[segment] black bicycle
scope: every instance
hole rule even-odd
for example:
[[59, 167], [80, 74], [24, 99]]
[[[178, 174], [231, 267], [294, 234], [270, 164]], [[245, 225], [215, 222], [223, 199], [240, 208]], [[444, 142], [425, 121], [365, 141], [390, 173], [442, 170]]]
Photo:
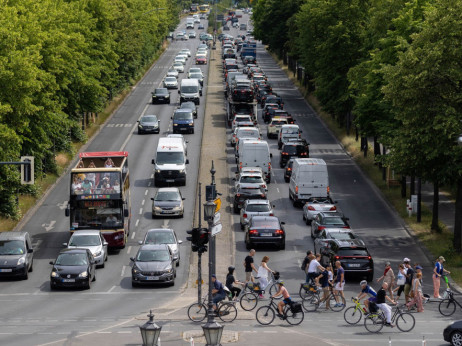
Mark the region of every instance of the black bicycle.
[[[221, 321], [226, 322], [231, 322], [235, 320], [237, 316], [237, 310], [235, 305], [236, 301], [220, 301], [217, 305], [218, 309], [213, 313], [219, 317]], [[208, 313], [208, 308], [206, 302], [208, 295], [204, 295], [200, 304], [196, 303], [191, 304], [188, 309], [187, 313], [190, 320], [194, 322], [201, 322], [207, 317]]]
[[[391, 319], [391, 323], [395, 323], [399, 330], [403, 332], [409, 332], [414, 328], [415, 324], [415, 318], [411, 313], [405, 312], [397, 305], [395, 311]], [[386, 319], [385, 315], [383, 311], [379, 309], [377, 312], [372, 312], [364, 316], [364, 325], [367, 330], [372, 333], [376, 333], [380, 332], [382, 328], [386, 325]]]
[[[301, 324], [304, 319], [304, 313], [300, 302], [293, 302], [290, 304], [286, 304], [284, 308], [283, 314], [281, 318], [287, 322], [292, 325], [297, 325]], [[278, 307], [274, 300], [275, 298], [271, 297], [268, 305], [260, 307], [256, 312], [256, 318], [259, 323], [263, 325], [268, 325], [272, 323], [278, 313]]]
[[451, 288], [450, 287], [449, 282], [446, 276], [443, 276], [444, 279], [446, 283], [447, 288], [446, 289], [446, 295], [445, 299], [442, 300], [439, 305], [439, 312], [444, 316], [449, 316], [453, 315], [458, 305], [462, 309], [462, 305], [454, 298], [454, 294]]

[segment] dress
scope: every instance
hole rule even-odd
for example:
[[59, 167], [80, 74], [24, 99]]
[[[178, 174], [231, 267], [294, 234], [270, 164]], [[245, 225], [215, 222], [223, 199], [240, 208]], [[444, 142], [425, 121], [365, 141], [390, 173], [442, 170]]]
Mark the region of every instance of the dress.
[[268, 276], [269, 272], [266, 268], [261, 265], [258, 270], [257, 275], [259, 278], [260, 285], [260, 289], [264, 290], [267, 287], [268, 283]]

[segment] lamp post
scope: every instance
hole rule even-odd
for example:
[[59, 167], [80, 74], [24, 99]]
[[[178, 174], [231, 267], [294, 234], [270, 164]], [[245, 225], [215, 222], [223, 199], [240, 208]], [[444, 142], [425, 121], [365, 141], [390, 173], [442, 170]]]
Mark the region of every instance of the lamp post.
[[[216, 265], [215, 261], [216, 257], [216, 247], [215, 238], [210, 235], [209, 239], [210, 238], [212, 238], [208, 241], [210, 242], [209, 249], [214, 260], [213, 259], [212, 268], [212, 273], [216, 275]], [[211, 175], [211, 185], [215, 188], [216, 184], [215, 183], [215, 176], [216, 171], [214, 167], [214, 162], [212, 159], [212, 163], [210, 171]], [[211, 217], [213, 222], [214, 215], [215, 213], [215, 209], [212, 216]], [[211, 199], [216, 199], [216, 195], [215, 195], [211, 197], [213, 198]], [[211, 225], [209, 225], [209, 231], [210, 233], [210, 229]], [[214, 190], [215, 192], [216, 194], [216, 190]]]
[[154, 315], [152, 314], [152, 310], [151, 310], [149, 315], [146, 315], [149, 317], [149, 321], [148, 321], [143, 325], [139, 327], [140, 329], [141, 334], [144, 346], [156, 346], [158, 345], [158, 341], [162, 327], [154, 323], [153, 319]]
[[[202, 326], [207, 343], [206, 346], [216, 346], [221, 345], [220, 342], [223, 330], [223, 326], [214, 321], [214, 314], [212, 296], [212, 283], [213, 265], [215, 261], [215, 257], [211, 250], [209, 252], [209, 279], [208, 302], [208, 306], [207, 323]], [[210, 200], [204, 203], [204, 218], [208, 224], [209, 238], [210, 248], [215, 240], [211, 233], [212, 229], [216, 206], [214, 202]]]

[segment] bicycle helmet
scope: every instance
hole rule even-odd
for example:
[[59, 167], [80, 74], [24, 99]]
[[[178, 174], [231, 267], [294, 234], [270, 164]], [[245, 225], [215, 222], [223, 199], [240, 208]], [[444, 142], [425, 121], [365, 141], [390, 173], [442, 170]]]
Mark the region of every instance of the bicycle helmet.
[[362, 280], [360, 283], [360, 286], [367, 285], [367, 281], [366, 280]]
[[284, 285], [284, 281], [283, 280], [279, 280], [278, 279], [277, 284], [282, 285]]

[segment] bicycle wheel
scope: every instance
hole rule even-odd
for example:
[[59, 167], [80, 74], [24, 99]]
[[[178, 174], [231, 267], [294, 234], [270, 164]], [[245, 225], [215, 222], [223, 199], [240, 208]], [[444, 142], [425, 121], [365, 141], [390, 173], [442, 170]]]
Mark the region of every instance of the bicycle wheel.
[[350, 306], [352, 307], [347, 308], [344, 313], [344, 318], [347, 323], [351, 325], [353, 325], [359, 323], [362, 317], [362, 311], [360, 307], [354, 306]]
[[188, 316], [191, 321], [196, 322], [201, 322], [206, 318], [207, 314], [207, 309], [205, 305], [204, 304], [200, 304], [194, 303], [188, 309]]
[[312, 291], [306, 288], [301, 285], [300, 287], [299, 294], [301, 298], [302, 299], [304, 300], [309, 298], [313, 296], [315, 293], [315, 291]]
[[218, 312], [218, 317], [224, 322], [231, 322], [235, 320], [237, 316], [237, 310], [234, 304], [232, 303], [224, 303], [219, 307]]
[[242, 309], [246, 311], [250, 311], [254, 309], [257, 305], [258, 301], [258, 298], [256, 294], [248, 292], [241, 296], [240, 301], [240, 305]]
[[329, 305], [331, 310], [337, 312], [339, 312], [345, 309], [346, 303], [344, 298], [338, 293], [336, 294], [332, 293], [330, 296], [329, 301]]
[[304, 312], [302, 311], [295, 313], [292, 312], [290, 308], [289, 307], [286, 311], [286, 321], [291, 325], [298, 325], [302, 323], [304, 319]]
[[373, 314], [367, 314], [364, 318], [364, 325], [367, 330], [372, 333], [378, 333], [382, 329], [384, 324], [384, 320], [382, 316], [381, 315], [376, 313], [371, 313]]
[[414, 328], [415, 324], [415, 319], [413, 315], [409, 313], [402, 313], [397, 316], [396, 323], [397, 328], [403, 332], [408, 332], [412, 330]]
[[319, 302], [320, 300], [318, 295], [313, 295], [309, 298], [304, 300], [302, 300], [302, 305], [305, 311], [309, 312], [313, 312], [316, 311], [319, 305]]
[[[270, 286], [269, 291], [269, 292], [271, 296], [278, 292], [279, 290], [278, 285], [275, 283], [274, 283]], [[274, 297], [274, 299], [278, 300], [282, 299], [282, 295], [278, 295], [280, 296]]]
[[268, 325], [272, 323], [275, 317], [275, 312], [271, 306], [261, 306], [256, 312], [256, 318], [259, 323], [263, 325]]
[[444, 316], [449, 316], [453, 315], [456, 309], [456, 305], [454, 301], [451, 299], [445, 299], [441, 301], [439, 305], [439, 312]]

